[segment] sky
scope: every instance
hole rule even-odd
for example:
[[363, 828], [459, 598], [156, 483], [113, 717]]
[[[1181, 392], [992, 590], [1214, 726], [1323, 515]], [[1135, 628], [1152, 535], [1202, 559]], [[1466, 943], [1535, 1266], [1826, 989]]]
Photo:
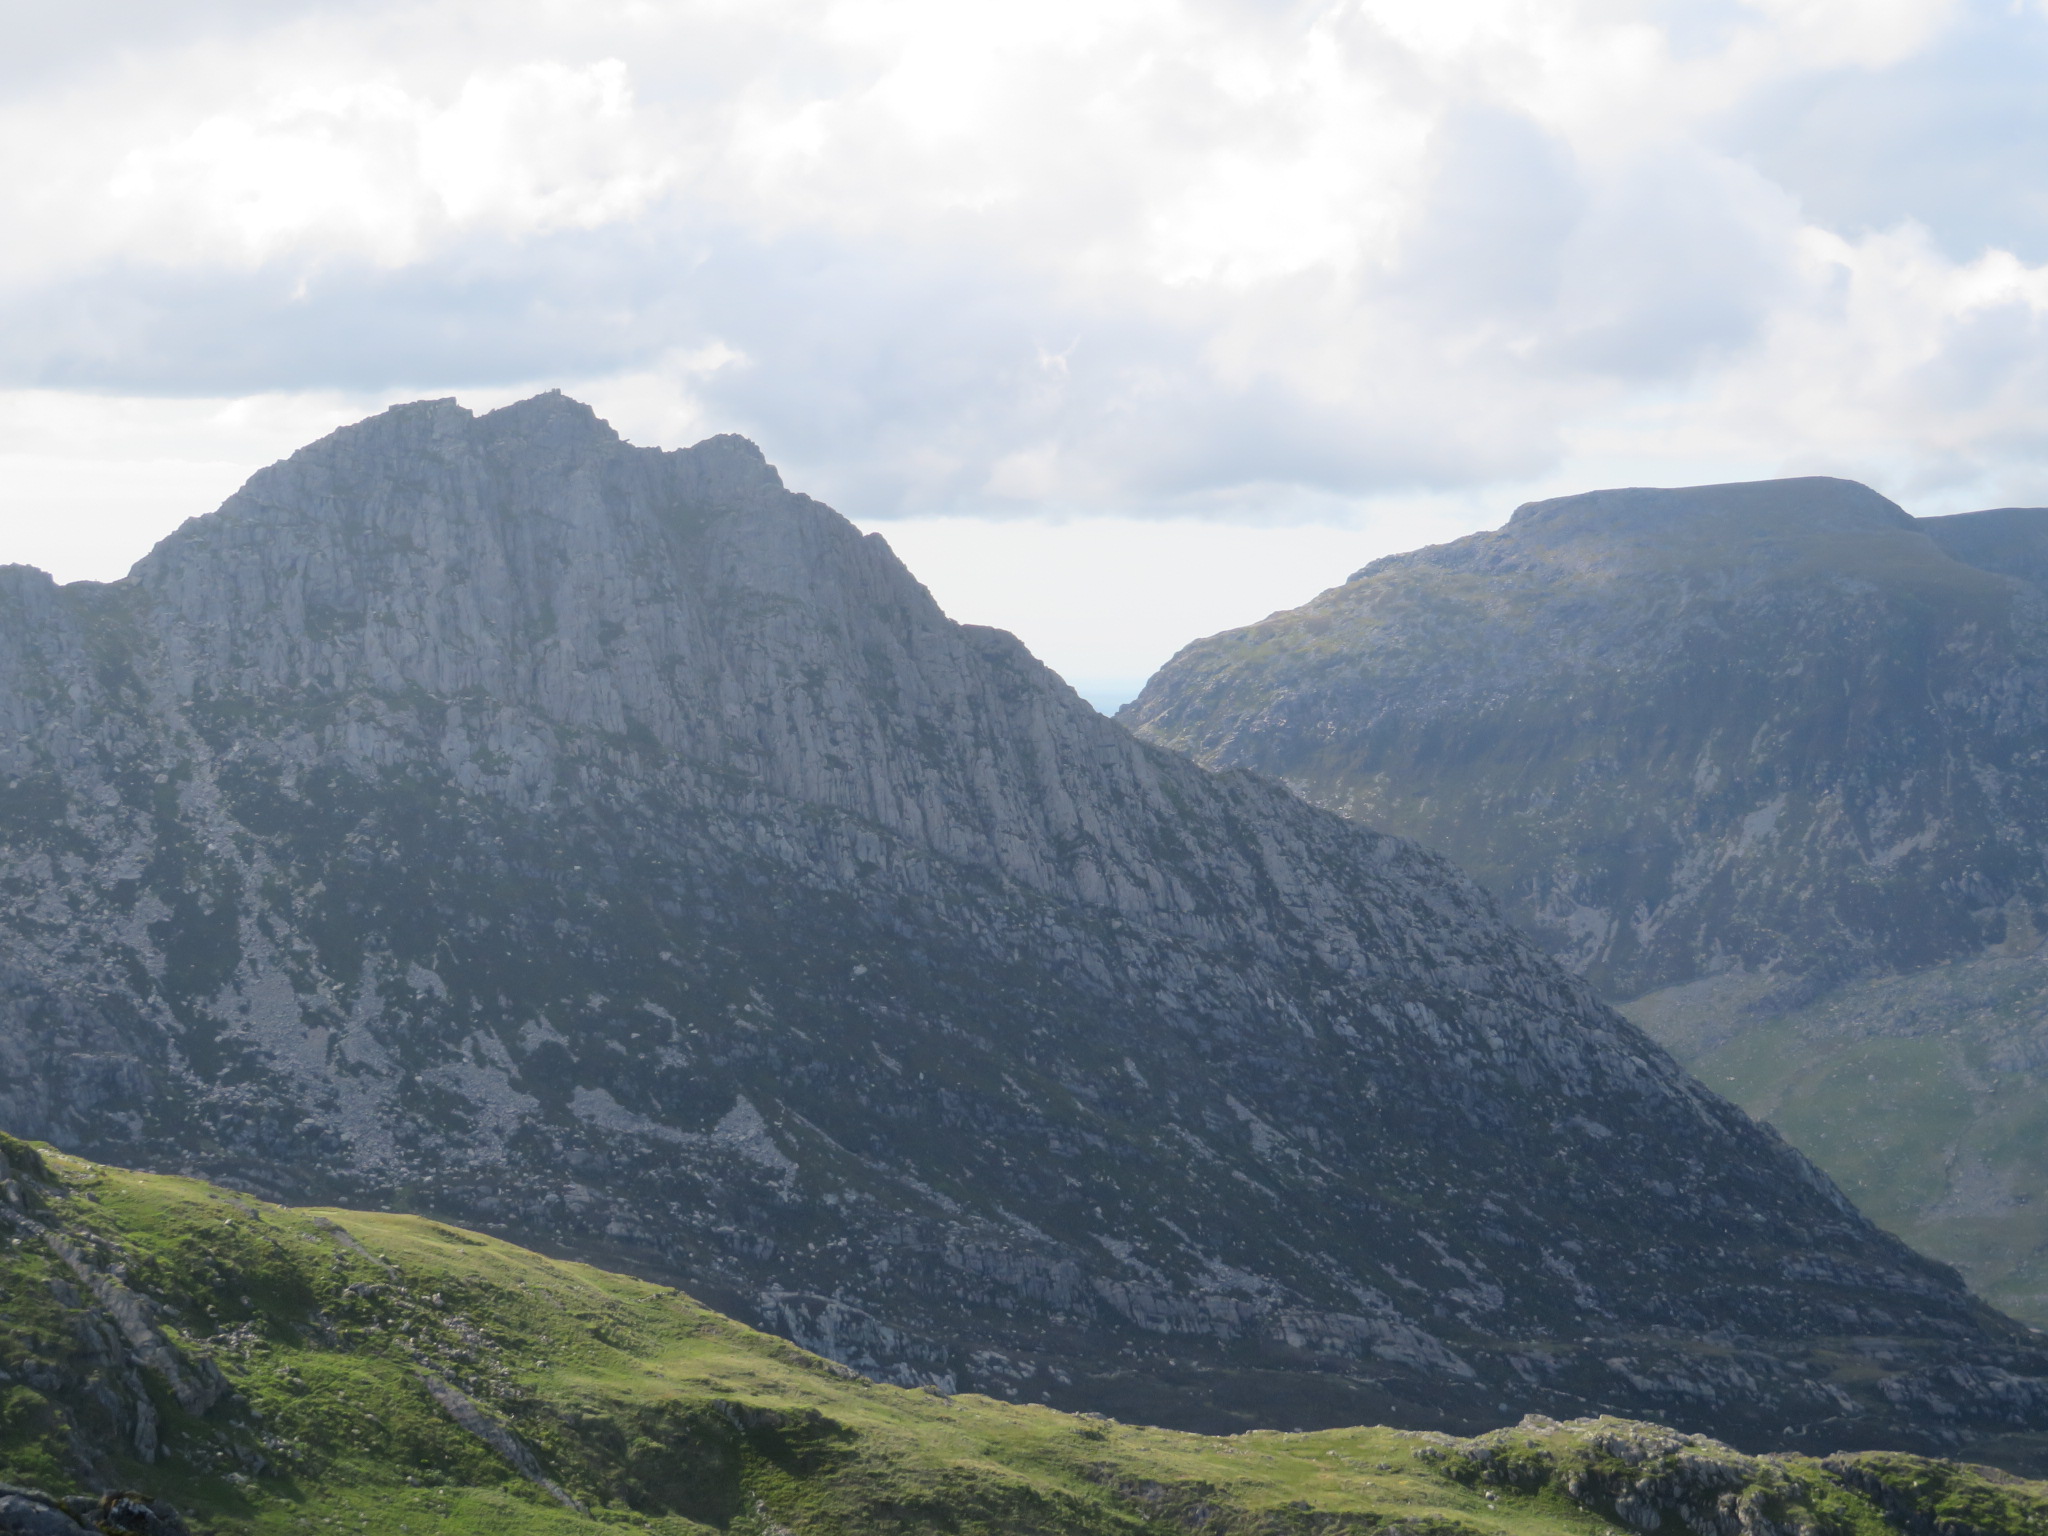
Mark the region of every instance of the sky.
[[1374, 557], [1499, 524], [1520, 501], [1604, 486], [1840, 473], [1926, 513], [2048, 502], [2048, 24], [2042, 0], [990, 0], [75, 0], [0, 8], [0, 555], [72, 579], [113, 579], [182, 519], [212, 509], [255, 467], [396, 400], [452, 395], [481, 410], [554, 386], [589, 401], [631, 441], [676, 448], [723, 430], [753, 437], [788, 480], [888, 538], [954, 617], [1011, 628], [1098, 704], [1113, 707], [1182, 643], [1305, 600]]

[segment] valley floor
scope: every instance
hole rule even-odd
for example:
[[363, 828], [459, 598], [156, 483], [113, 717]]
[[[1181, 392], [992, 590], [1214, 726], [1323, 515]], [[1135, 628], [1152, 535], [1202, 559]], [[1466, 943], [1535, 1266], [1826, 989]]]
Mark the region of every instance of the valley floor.
[[1650, 994], [1621, 1009], [1711, 1087], [1774, 1126], [1825, 1170], [1867, 1214], [1923, 1252], [1957, 1266], [1980, 1295], [2022, 1321], [2048, 1328], [2048, 948], [2025, 954], [1986, 954], [1907, 975], [1857, 979], [1810, 997], [1783, 996], [1781, 981], [1736, 973]]

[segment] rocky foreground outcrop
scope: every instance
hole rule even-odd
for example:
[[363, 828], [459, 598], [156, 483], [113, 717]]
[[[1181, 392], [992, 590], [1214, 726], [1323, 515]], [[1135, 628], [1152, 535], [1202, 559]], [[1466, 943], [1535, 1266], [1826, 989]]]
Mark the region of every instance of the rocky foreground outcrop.
[[400, 407], [302, 450], [169, 539], [118, 584], [61, 586], [20, 567], [0, 576], [0, 1124], [111, 1160], [198, 1171], [266, 1194], [426, 1209], [666, 1278], [870, 1374], [1192, 1426], [1388, 1421], [1469, 1429], [1540, 1411], [1624, 1410], [1753, 1445], [1954, 1448], [2048, 1429], [2048, 1362], [2032, 1337], [1864, 1219], [1795, 1152], [1709, 1092], [1508, 924], [1478, 887], [1416, 844], [1358, 829], [1254, 775], [1210, 773], [1103, 720], [1006, 634], [950, 623], [880, 541], [783, 485], [750, 443], [721, 437], [676, 454], [629, 447], [574, 401], [547, 395], [479, 418], [446, 400]]

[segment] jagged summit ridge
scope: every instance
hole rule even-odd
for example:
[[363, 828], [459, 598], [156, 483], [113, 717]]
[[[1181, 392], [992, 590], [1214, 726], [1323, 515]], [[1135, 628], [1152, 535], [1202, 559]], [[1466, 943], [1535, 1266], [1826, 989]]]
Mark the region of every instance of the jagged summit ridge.
[[[626, 445], [569, 401], [545, 398], [478, 417], [440, 402], [386, 413], [288, 458], [105, 587], [10, 586], [0, 616], [0, 899], [0, 1121], [100, 1156], [206, 1171], [278, 1195], [407, 1203], [660, 1274], [869, 1372], [1192, 1425], [1395, 1421], [1480, 1426], [1521, 1408], [1627, 1407], [1739, 1438], [1940, 1444], [2034, 1425], [2047, 1369], [2024, 1334], [1856, 1214], [1803, 1159], [1709, 1092], [1504, 922], [1477, 886], [1412, 843], [1359, 830], [1251, 774], [1212, 774], [1105, 721], [1005, 633], [951, 623], [885, 545], [780, 481], [737, 439], [669, 453]], [[1890, 1363], [1874, 1367], [1851, 1339], [1876, 1334]]]
[[[977, 858], [1031, 882], [1147, 908], [1193, 908], [1196, 899], [1118, 852], [1112, 869], [1095, 800], [1072, 794], [1067, 773], [1121, 773], [1115, 793], [1144, 797], [1146, 769], [1127, 751], [1107, 759], [1100, 744], [1121, 744], [1070, 697], [1050, 711], [1035, 697], [1012, 719], [991, 694], [933, 687], [994, 663], [1063, 689], [1006, 633], [953, 625], [886, 547], [807, 498], [790, 496], [752, 443], [727, 435], [672, 454], [627, 448], [585, 407], [555, 395], [474, 417], [451, 403], [397, 409], [331, 436], [255, 477], [211, 519], [187, 527], [141, 563], [133, 579], [170, 623], [172, 668], [196, 687], [209, 669], [249, 694], [342, 700], [356, 690], [418, 687], [440, 696], [478, 693], [533, 709], [557, 726], [648, 737], [663, 750], [755, 775], [781, 792], [838, 806], [953, 855]], [[950, 762], [933, 781], [927, 753], [904, 738], [913, 723], [1008, 751], [1009, 776]], [[787, 686], [799, 648], [827, 654], [843, 642], [854, 668], [801, 689]], [[734, 656], [722, 628], [735, 617], [750, 630], [744, 654]], [[739, 618], [728, 609], [741, 595], [758, 610]], [[1059, 872], [1045, 864], [1053, 847], [1069, 850]], [[222, 603], [222, 568], [239, 590]], [[909, 708], [875, 709], [884, 695]]]

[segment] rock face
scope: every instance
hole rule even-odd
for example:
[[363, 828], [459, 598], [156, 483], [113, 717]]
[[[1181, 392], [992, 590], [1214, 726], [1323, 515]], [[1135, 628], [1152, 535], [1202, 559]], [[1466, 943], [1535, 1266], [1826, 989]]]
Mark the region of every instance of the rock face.
[[1503, 529], [1374, 563], [1303, 608], [1187, 647], [1122, 714], [1137, 733], [1215, 766], [1248, 766], [1283, 777], [1310, 801], [1442, 849], [1503, 899], [1512, 917], [1609, 995], [1621, 998], [1734, 970], [1773, 975], [1788, 992], [1871, 971], [1905, 970], [1994, 947], [2031, 949], [2048, 883], [2048, 512], [2018, 509], [1919, 520], [1851, 481], [1806, 479], [1674, 490], [1607, 491], [1523, 506]]
[[721, 437], [676, 454], [628, 447], [582, 405], [548, 395], [478, 418], [448, 401], [401, 407], [300, 451], [167, 540], [122, 583], [60, 587], [24, 568], [0, 575], [1, 1123], [101, 1157], [199, 1171], [275, 1195], [428, 1209], [670, 1279], [866, 1372], [1197, 1427], [1374, 1420], [1481, 1427], [1532, 1409], [1620, 1408], [1750, 1443], [1954, 1448], [2048, 1427], [2048, 1364], [2029, 1336], [1857, 1214], [1797, 1153], [1709, 1092], [1504, 921], [1480, 889], [1416, 844], [1357, 829], [1251, 774], [1211, 774], [1099, 717], [1006, 634], [949, 623], [884, 545], [781, 483], [750, 443]]

